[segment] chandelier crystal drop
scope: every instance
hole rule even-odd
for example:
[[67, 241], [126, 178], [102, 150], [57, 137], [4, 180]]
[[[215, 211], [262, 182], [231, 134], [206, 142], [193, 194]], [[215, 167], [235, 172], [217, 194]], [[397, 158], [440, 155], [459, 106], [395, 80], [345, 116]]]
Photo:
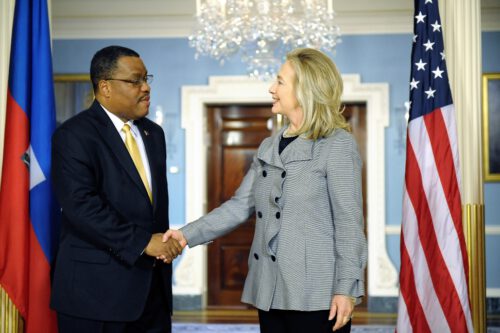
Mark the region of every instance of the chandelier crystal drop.
[[335, 47], [340, 41], [340, 28], [334, 24], [334, 13], [331, 0], [197, 0], [197, 24], [193, 33], [189, 38], [189, 44], [196, 49], [195, 58], [198, 59], [200, 55], [207, 55], [219, 61], [221, 65], [229, 58], [239, 53], [242, 60], [247, 66], [247, 70], [250, 75], [264, 80], [274, 77], [283, 61], [286, 52], [299, 47], [311, 47], [333, 53]]

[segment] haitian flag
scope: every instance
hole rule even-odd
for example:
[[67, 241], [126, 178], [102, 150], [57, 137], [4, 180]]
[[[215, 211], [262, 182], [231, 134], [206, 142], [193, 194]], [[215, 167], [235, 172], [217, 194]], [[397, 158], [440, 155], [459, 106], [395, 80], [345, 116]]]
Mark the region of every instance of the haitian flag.
[[55, 127], [55, 107], [52, 72], [50, 35], [46, 0], [17, 0], [15, 6], [7, 99], [6, 122], [2, 177], [0, 192], [0, 283], [24, 318], [26, 332], [57, 332], [56, 314], [49, 308], [50, 290], [50, 264], [54, 256], [58, 229], [58, 209], [51, 189], [50, 174], [51, 136]]

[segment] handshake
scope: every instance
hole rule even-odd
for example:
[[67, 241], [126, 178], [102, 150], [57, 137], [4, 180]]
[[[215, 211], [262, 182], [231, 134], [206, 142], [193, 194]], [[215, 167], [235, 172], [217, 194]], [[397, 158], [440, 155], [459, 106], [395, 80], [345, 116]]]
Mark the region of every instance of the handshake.
[[153, 234], [152, 237], [145, 250], [145, 254], [149, 256], [155, 257], [156, 259], [161, 260], [165, 263], [171, 263], [182, 251], [187, 245], [187, 241], [184, 237], [182, 231], [178, 230], [173, 230], [169, 229], [165, 234], [159, 233]]

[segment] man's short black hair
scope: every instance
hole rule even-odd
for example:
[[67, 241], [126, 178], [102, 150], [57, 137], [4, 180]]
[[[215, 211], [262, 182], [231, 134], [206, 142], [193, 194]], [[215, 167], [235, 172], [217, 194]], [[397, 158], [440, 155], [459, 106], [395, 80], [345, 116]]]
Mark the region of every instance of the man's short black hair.
[[119, 58], [126, 56], [137, 57], [141, 57], [138, 53], [131, 49], [125, 47], [112, 45], [104, 48], [96, 52], [92, 59], [90, 69], [90, 76], [93, 86], [94, 92], [97, 92], [98, 86], [99, 81], [107, 78], [111, 78], [111, 76], [116, 68]]

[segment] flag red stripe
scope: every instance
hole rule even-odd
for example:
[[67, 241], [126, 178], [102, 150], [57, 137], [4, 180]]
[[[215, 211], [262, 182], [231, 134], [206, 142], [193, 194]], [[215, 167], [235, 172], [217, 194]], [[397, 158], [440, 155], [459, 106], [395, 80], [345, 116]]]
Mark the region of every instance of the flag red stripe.
[[[56, 312], [50, 309], [50, 295], [51, 291], [50, 272], [50, 265], [37, 238], [33, 228], [29, 228], [29, 242], [30, 246], [29, 263], [29, 274], [28, 295], [29, 299], [28, 306], [27, 319], [25, 316], [26, 328], [26, 332], [39, 332], [42, 327], [44, 332], [58, 332]], [[23, 259], [28, 262], [27, 258]]]
[[431, 332], [429, 325], [426, 318], [416, 290], [416, 286], [413, 268], [410, 260], [404, 239], [404, 233], [401, 231], [401, 242], [400, 246], [401, 256], [400, 285], [401, 293], [406, 305], [407, 311], [410, 315], [408, 317], [414, 332]]
[[466, 245], [463, 233], [460, 191], [456, 174], [453, 156], [447, 129], [442, 114], [439, 109], [423, 117], [430, 140], [435, 158], [436, 165], [444, 192], [453, 221], [458, 238], [460, 243], [461, 255], [467, 283], [468, 283], [468, 265]]
[[[468, 329], [465, 320], [459, 297], [454, 287], [453, 281], [448, 271], [436, 237], [431, 215], [422, 182], [422, 177], [412, 144], [407, 144], [407, 159], [405, 180], [407, 191], [417, 217], [419, 234], [420, 241], [424, 250], [432, 281], [435, 287], [436, 292], [451, 331], [454, 332], [461, 332], [464, 328]], [[460, 312], [461, 316], [457, 316]], [[445, 288], [446, 286], [451, 288]]]
[[6, 117], [4, 155], [0, 199], [0, 233], [2, 240], [0, 247], [0, 257], [2, 261], [0, 269], [0, 282], [23, 317], [27, 315], [28, 291], [23, 287], [27, 284], [29, 264], [28, 260], [29, 254], [29, 237], [31, 226], [29, 218], [29, 174], [27, 166], [23, 163], [22, 158], [29, 145], [29, 126], [26, 114], [16, 102], [8, 90], [7, 97], [7, 113]]

